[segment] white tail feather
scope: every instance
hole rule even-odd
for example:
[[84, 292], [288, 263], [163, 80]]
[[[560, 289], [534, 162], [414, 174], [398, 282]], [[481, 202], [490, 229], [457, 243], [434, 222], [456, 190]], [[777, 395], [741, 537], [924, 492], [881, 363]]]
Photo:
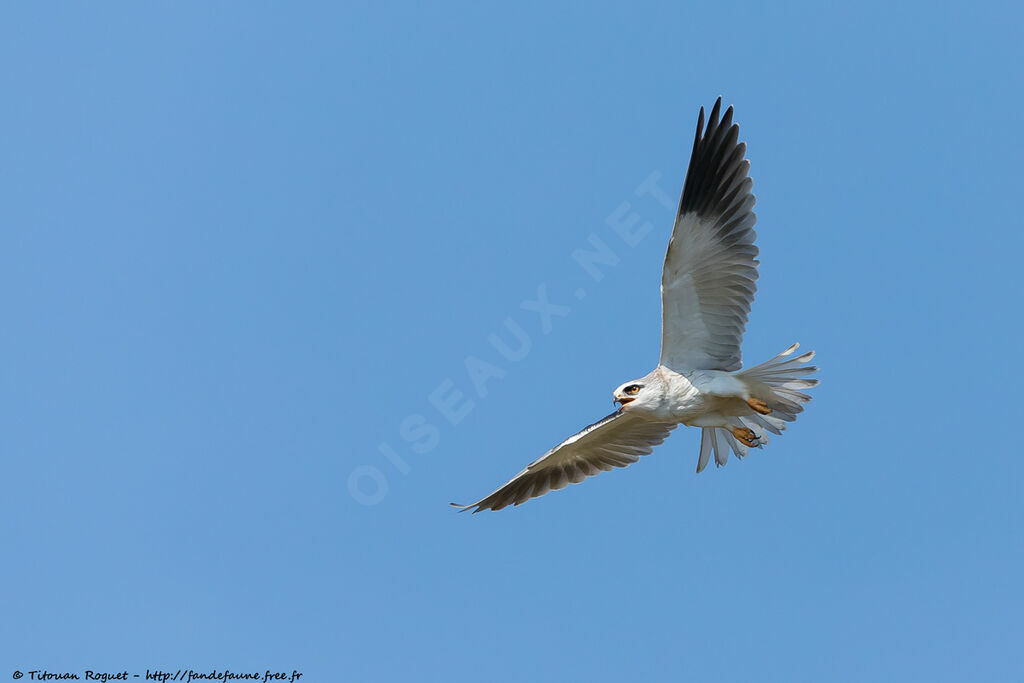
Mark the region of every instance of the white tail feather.
[[[806, 365], [816, 354], [812, 351], [796, 357], [790, 357], [800, 345], [795, 344], [773, 358], [752, 368], [736, 372], [735, 376], [743, 381], [752, 396], [765, 402], [771, 411], [767, 416], [755, 412], [732, 419], [732, 426], [748, 428], [754, 432], [756, 445], [760, 447], [768, 443], [768, 432], [778, 435], [786, 428], [786, 423], [794, 421], [799, 413], [803, 411], [803, 405], [811, 400], [811, 396], [798, 390], [811, 388], [818, 385], [819, 380], [805, 378], [816, 372], [818, 367]], [[702, 431], [702, 437], [697, 472], [701, 472], [709, 462], [711, 453], [714, 452], [716, 465], [721, 466], [727, 462], [730, 447], [739, 459], [748, 455], [749, 447], [737, 440], [729, 428], [705, 427]]]

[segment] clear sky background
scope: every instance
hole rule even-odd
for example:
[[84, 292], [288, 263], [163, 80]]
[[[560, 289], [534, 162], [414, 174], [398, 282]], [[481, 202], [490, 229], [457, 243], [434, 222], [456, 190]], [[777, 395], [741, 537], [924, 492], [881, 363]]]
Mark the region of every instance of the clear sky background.
[[[0, 481], [0, 678], [16, 670], [303, 670], [305, 682], [385, 680], [1018, 681], [1024, 679], [1021, 368], [1021, 250], [1022, 63], [1020, 4], [851, 3], [457, 4], [159, 2], [90, 4], [6, 3], [0, 11], [0, 304]], [[743, 349], [753, 364], [797, 341], [818, 352], [822, 383], [805, 415], [765, 450], [696, 476], [699, 432], [683, 428], [642, 462], [499, 513], [457, 515], [447, 504], [483, 496], [570, 433], [610, 412], [613, 388], [652, 369], [659, 351], [659, 278], [673, 210], [636, 188], [652, 176], [674, 202], [684, 177], [697, 111], [720, 95], [735, 106], [758, 195], [761, 280]], [[597, 282], [571, 258], [599, 238], [619, 259]], [[653, 227], [635, 247], [626, 246], [610, 225], [631, 215]], [[507, 320], [530, 340], [516, 361], [501, 357], [488, 336], [516, 345]], [[545, 323], [529, 306], [541, 287], [562, 312]], [[437, 393], [465, 413], [453, 425], [430, 399]], [[496, 375], [475, 385], [465, 364]]]

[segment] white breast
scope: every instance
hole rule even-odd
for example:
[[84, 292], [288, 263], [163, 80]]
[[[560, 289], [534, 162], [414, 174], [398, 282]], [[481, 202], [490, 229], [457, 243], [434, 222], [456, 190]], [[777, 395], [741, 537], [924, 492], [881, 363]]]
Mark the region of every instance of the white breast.
[[699, 411], [701, 402], [700, 391], [689, 376], [675, 372], [667, 368], [660, 368], [667, 390], [666, 410], [668, 414], [664, 417], [670, 417], [675, 420], [682, 421], [696, 410]]

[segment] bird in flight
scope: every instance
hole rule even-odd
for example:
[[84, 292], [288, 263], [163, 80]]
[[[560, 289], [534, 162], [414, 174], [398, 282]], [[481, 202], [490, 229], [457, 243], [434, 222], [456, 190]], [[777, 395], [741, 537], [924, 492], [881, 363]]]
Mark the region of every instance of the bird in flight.
[[808, 364], [815, 352], [794, 356], [798, 343], [760, 365], [741, 370], [741, 342], [758, 279], [754, 203], [745, 143], [739, 142], [731, 105], [720, 118], [721, 101], [718, 97], [705, 126], [705, 109], [700, 110], [692, 152], [662, 272], [662, 338], [660, 363], [644, 377], [624, 383], [613, 392], [619, 409], [562, 442], [492, 493], [473, 504], [455, 506], [463, 510], [498, 510], [583, 481], [586, 477], [633, 463], [664, 441], [678, 424], [700, 428], [702, 433], [696, 472], [703, 471], [713, 454], [717, 466], [726, 464], [730, 450], [739, 458], [768, 443], [768, 432], [778, 436], [812, 398], [801, 391], [816, 386], [819, 380], [807, 378], [818, 369]]

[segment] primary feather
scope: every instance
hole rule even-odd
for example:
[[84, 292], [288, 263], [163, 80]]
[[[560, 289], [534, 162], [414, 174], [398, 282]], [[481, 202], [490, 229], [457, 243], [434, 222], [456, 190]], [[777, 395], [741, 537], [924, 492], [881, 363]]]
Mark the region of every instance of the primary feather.
[[733, 110], [730, 106], [719, 121], [721, 101], [719, 97], [704, 129], [704, 109], [700, 113], [690, 163], [663, 269], [662, 288], [663, 307], [661, 365], [678, 370], [698, 368], [732, 371], [741, 367], [741, 341], [756, 289], [758, 248], [754, 245], [756, 216], [752, 210], [755, 202], [744, 143], [738, 141], [738, 125], [732, 122]]

